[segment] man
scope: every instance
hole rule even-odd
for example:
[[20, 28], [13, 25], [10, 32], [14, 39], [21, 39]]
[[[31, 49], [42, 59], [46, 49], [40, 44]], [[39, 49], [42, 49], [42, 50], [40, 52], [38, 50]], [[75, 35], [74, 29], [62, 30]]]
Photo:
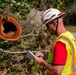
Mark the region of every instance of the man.
[[59, 10], [53, 8], [49, 8], [51, 9], [46, 10], [43, 15], [42, 18], [43, 23], [46, 25], [47, 29], [52, 35], [56, 35], [57, 37], [56, 41], [55, 42], [52, 47], [53, 48], [49, 51], [48, 58], [48, 62], [44, 61], [43, 58], [43, 54], [38, 52], [37, 51], [36, 56], [38, 58], [35, 58], [38, 64], [43, 65], [45, 68], [46, 66], [47, 71], [47, 75], [76, 75], [76, 50], [75, 50], [76, 48], [75, 39], [73, 35], [68, 31], [66, 29], [64, 26], [62, 17], [64, 14], [64, 12], [60, 12]]

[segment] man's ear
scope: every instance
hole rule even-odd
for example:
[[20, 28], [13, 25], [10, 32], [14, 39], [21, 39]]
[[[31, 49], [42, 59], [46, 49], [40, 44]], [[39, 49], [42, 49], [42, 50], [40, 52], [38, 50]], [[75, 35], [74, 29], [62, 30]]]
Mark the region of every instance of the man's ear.
[[57, 25], [57, 20], [55, 20], [51, 23], [56, 27]]

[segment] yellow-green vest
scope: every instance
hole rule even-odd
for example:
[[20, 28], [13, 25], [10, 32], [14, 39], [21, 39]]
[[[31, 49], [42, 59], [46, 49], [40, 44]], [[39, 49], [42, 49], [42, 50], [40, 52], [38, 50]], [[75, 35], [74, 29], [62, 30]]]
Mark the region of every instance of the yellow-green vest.
[[[76, 45], [75, 41], [76, 41], [75, 37], [68, 31], [64, 33], [63, 33], [60, 35], [58, 37], [53, 45], [51, 50], [48, 55], [48, 63], [51, 63], [53, 58], [53, 55], [54, 47], [57, 41], [61, 41], [61, 42], [65, 43], [68, 54], [66, 63], [61, 75], [76, 75]], [[51, 73], [53, 72], [47, 71]]]

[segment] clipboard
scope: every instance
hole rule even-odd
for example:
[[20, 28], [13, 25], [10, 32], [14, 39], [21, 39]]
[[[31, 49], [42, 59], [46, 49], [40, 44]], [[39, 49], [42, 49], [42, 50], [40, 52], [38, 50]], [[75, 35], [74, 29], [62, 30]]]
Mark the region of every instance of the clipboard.
[[27, 58], [37, 58], [33, 53], [33, 52], [29, 50], [26, 55]]

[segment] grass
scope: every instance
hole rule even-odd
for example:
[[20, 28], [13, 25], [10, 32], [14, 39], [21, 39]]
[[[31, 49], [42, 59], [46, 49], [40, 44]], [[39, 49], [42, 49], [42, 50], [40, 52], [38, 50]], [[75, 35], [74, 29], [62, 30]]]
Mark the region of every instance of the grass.
[[65, 26], [68, 31], [72, 32], [76, 32], [76, 25], [71, 26], [73, 25], [67, 25]]

